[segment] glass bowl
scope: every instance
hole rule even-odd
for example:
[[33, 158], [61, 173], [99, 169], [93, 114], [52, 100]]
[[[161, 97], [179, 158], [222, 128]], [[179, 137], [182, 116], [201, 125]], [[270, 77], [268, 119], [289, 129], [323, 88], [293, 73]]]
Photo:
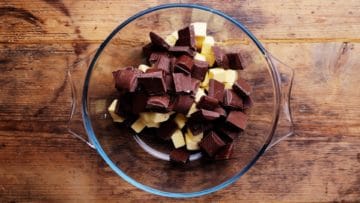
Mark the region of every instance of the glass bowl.
[[[204, 6], [189, 4], [165, 4], [145, 10], [131, 17], [119, 25], [105, 40], [93, 55], [88, 57], [89, 67], [86, 62], [72, 69], [70, 74], [72, 82], [74, 103], [70, 123], [77, 121], [74, 116], [77, 110], [81, 113], [87, 137], [83, 137], [76, 129], [70, 127], [71, 132], [94, 148], [111, 168], [126, 181], [141, 189], [154, 194], [171, 197], [192, 197], [204, 195], [221, 189], [238, 180], [244, 173], [250, 169], [259, 158], [272, 144], [277, 142], [285, 135], [289, 135], [293, 132], [288, 129], [277, 136], [276, 130], [279, 125], [279, 119], [284, 111], [286, 120], [291, 123], [291, 116], [288, 106], [289, 91], [291, 87], [292, 71], [271, 56], [262, 45], [247, 28], [229, 16], [219, 11]], [[112, 71], [128, 66], [136, 66], [144, 62], [142, 55], [142, 47], [149, 42], [149, 32], [154, 32], [164, 37], [175, 31], [187, 26], [193, 22], [206, 22], [208, 26], [208, 34], [214, 37], [218, 45], [229, 51], [241, 53], [244, 59], [243, 63], [245, 67], [240, 76], [248, 81], [253, 87], [252, 97], [254, 104], [249, 113], [248, 126], [244, 132], [235, 142], [235, 149], [231, 159], [220, 161], [211, 161], [200, 159], [201, 152], [192, 156], [189, 163], [181, 166], [172, 164], [169, 160], [169, 149], [163, 147], [163, 143], [155, 142], [152, 134], [139, 136], [129, 131], [124, 125], [113, 123], [107, 109], [113, 99], [118, 97], [114, 84]], [[284, 74], [280, 74], [281, 69], [285, 70]], [[84, 75], [76, 75], [81, 71]]]

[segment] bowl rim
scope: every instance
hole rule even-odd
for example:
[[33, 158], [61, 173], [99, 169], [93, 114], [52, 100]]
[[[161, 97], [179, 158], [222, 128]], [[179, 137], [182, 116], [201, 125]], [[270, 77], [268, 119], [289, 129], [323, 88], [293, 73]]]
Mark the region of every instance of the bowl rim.
[[[268, 55], [266, 50], [257, 38], [241, 23], [230, 16], [220, 11], [203, 5], [183, 3], [170, 3], [168, 4], [163, 4], [143, 10], [130, 17], [116, 27], [100, 45], [95, 54], [90, 64], [85, 77], [82, 96], [82, 113], [83, 123], [91, 143], [93, 144], [98, 153], [115, 173], [134, 186], [140, 189], [150, 193], [162, 196], [176, 198], [188, 198], [201, 196], [215, 192], [228, 186], [236, 181], [249, 170], [264, 153], [266, 150], [272, 138], [275, 131], [279, 116], [280, 108], [280, 93], [279, 74], [277, 69], [273, 64]], [[274, 116], [272, 122], [272, 128], [263, 146], [250, 162], [239, 172], [227, 180], [215, 186], [200, 191], [179, 193], [163, 191], [143, 184], [129, 176], [119, 168], [116, 165], [109, 157], [102, 147], [97, 138], [93, 129], [88, 111], [88, 101], [87, 103], [89, 83], [92, 71], [98, 58], [106, 46], [117, 33], [128, 24], [134, 20], [142, 16], [152, 12], [164, 9], [168, 9], [170, 8], [188, 8], [197, 9], [221, 16], [232, 23], [246, 33], [255, 44], [264, 56], [270, 68], [270, 73], [274, 87], [274, 108], [273, 112]]]

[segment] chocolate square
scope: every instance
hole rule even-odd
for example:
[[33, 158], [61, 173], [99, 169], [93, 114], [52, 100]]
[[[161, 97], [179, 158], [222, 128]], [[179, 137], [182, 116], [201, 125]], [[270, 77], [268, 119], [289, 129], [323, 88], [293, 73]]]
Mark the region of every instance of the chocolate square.
[[126, 67], [128, 68], [121, 69], [113, 72], [113, 76], [115, 80], [115, 87], [120, 91], [125, 91], [134, 92], [137, 86], [138, 81], [137, 78], [141, 73], [141, 71], [132, 67]]
[[205, 121], [212, 121], [217, 119], [221, 116], [220, 115], [218, 112], [202, 109], [199, 110], [195, 112], [196, 113], [191, 114], [191, 119], [194, 119], [200, 121], [198, 122]]
[[232, 69], [241, 69], [241, 70], [245, 68], [243, 67], [242, 63], [242, 59], [243, 61], [241, 54], [239, 53], [229, 53], [225, 55], [227, 56], [229, 63], [229, 67]]
[[228, 69], [229, 67], [229, 63], [228, 58], [224, 50], [223, 50], [219, 47], [218, 46], [214, 46], [213, 49], [214, 54], [215, 58], [215, 66], [217, 67], [221, 67], [225, 69]]
[[174, 73], [173, 76], [174, 85], [176, 93], [190, 93], [192, 89], [191, 81], [191, 77], [188, 75], [181, 73]]
[[240, 111], [231, 111], [228, 116], [226, 120], [228, 123], [237, 128], [243, 130], [245, 129], [247, 124], [247, 120], [248, 116], [242, 112]]
[[252, 90], [252, 88], [249, 83], [248, 83], [244, 80], [240, 78], [238, 78], [235, 82], [232, 87], [235, 92], [242, 96], [249, 96], [251, 94]]
[[146, 106], [147, 102], [147, 95], [146, 95], [143, 93], [139, 93], [137, 92], [132, 94], [132, 113], [137, 114], [138, 114], [145, 111]]
[[208, 66], [209, 66], [208, 62], [204, 61], [194, 60], [191, 75], [192, 77], [197, 79], [201, 81], [203, 81], [208, 70]]
[[229, 109], [243, 109], [243, 102], [242, 98], [238, 95], [232, 90], [230, 89], [229, 89], [225, 90], [225, 91], [223, 103], [223, 106]]
[[178, 95], [175, 103], [173, 109], [175, 112], [184, 114], [186, 116], [189, 111], [191, 106], [194, 102], [194, 98], [189, 95]]
[[191, 49], [196, 50], [195, 39], [194, 27], [192, 25], [187, 27], [186, 27], [178, 31], [178, 35], [179, 37], [177, 41], [176, 42], [175, 46], [189, 46]]
[[229, 143], [227, 144], [220, 149], [218, 151], [215, 155], [214, 158], [216, 160], [226, 160], [232, 157], [234, 149], [234, 143]]
[[200, 100], [197, 104], [197, 108], [199, 109], [214, 110], [217, 106], [218, 108], [218, 100], [212, 97], [206, 96], [207, 95], [200, 97]]
[[200, 148], [206, 152], [210, 157], [213, 157], [219, 149], [226, 145], [223, 141], [214, 131], [210, 131], [201, 141], [199, 144]]
[[254, 103], [252, 97], [250, 96], [246, 96], [242, 97], [243, 101], [243, 107], [244, 109], [248, 109], [252, 107]]
[[164, 55], [160, 55], [157, 61], [156, 62], [154, 67], [162, 70], [166, 72], [164, 73], [170, 73], [170, 58], [168, 56]]
[[221, 102], [223, 101], [224, 91], [224, 84], [216, 80], [212, 79], [209, 80], [209, 85], [208, 96], [216, 98], [217, 100]]
[[141, 87], [150, 95], [160, 95], [166, 93], [167, 90], [165, 80], [164, 75], [162, 71], [156, 71], [158, 72], [145, 73], [139, 76], [138, 78], [138, 82]]
[[160, 126], [157, 130], [157, 134], [161, 139], [166, 140], [170, 140], [174, 132], [178, 129], [177, 125], [174, 120], [170, 119], [160, 124]]
[[169, 49], [170, 46], [165, 40], [155, 33], [154, 32], [150, 32], [149, 34], [150, 36], [151, 42], [156, 49], [163, 50], [165, 51]]
[[184, 164], [188, 162], [189, 161], [190, 153], [184, 148], [180, 148], [178, 149], [174, 149], [174, 150], [170, 152], [170, 160], [176, 163]]
[[193, 57], [195, 54], [194, 50], [192, 49], [188, 46], [174, 46], [169, 48], [169, 52], [175, 56], [186, 55], [191, 56], [189, 57]]
[[156, 64], [158, 60], [159, 60], [161, 56], [166, 56], [168, 55], [164, 52], [152, 52], [149, 56], [148, 61], [150, 65]]
[[178, 57], [175, 64], [175, 72], [180, 72], [184, 73], [188, 75], [191, 73], [193, 65], [193, 59], [190, 57], [186, 55], [181, 55], [183, 56]]
[[163, 96], [150, 96], [147, 101], [146, 107], [147, 109], [156, 111], [163, 112], [167, 111], [168, 105], [169, 107], [170, 100], [170, 96], [166, 95], [161, 95]]

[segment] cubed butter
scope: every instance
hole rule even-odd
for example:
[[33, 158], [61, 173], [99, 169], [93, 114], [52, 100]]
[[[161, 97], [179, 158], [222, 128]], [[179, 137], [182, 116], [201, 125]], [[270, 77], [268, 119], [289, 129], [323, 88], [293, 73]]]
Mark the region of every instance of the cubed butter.
[[204, 61], [206, 61], [206, 57], [203, 55], [197, 52], [196, 53], [194, 57], [195, 60]]
[[194, 136], [190, 130], [188, 130], [185, 134], [185, 138], [186, 146], [187, 150], [199, 150], [200, 148], [198, 144], [202, 139], [203, 137], [203, 133], [197, 134], [199, 135]]
[[160, 123], [147, 122], [146, 124], [145, 122], [146, 127], [151, 128], [159, 128], [160, 127]]
[[200, 87], [206, 88], [207, 86], [208, 88], [209, 82], [209, 72], [207, 72], [203, 81], [201, 82]]
[[113, 122], [118, 122], [120, 123], [124, 121], [125, 119], [117, 114], [115, 112], [116, 107], [118, 100], [116, 99], [115, 98], [109, 107], [108, 106], [108, 111], [113, 120]]
[[198, 109], [196, 107], [196, 103], [193, 103], [190, 108], [187, 115], [186, 116], [186, 117], [190, 117], [192, 113], [196, 112]]
[[175, 148], [179, 148], [185, 146], [185, 142], [183, 134], [181, 131], [181, 130], [178, 129], [172, 134], [171, 139]]
[[165, 113], [149, 112], [142, 112], [144, 113], [140, 113], [140, 118], [142, 118], [145, 123], [145, 124], [150, 123], [158, 123], [163, 122], [169, 119], [169, 118], [173, 112]]
[[223, 81], [227, 83], [231, 83], [233, 84], [238, 78], [238, 72], [235, 70], [227, 69], [229, 70], [225, 70], [225, 81]]
[[198, 90], [195, 96], [195, 102], [199, 102], [202, 96], [206, 96], [205, 90], [204, 89], [200, 87], [199, 89], [198, 87]]
[[170, 46], [174, 46], [176, 42], [178, 39], [178, 32], [176, 31], [170, 34], [171, 35], [166, 36], [165, 40]]
[[207, 24], [204, 22], [197, 22], [190, 24], [193, 25], [194, 29], [195, 38], [196, 46], [197, 49], [201, 49], [202, 47], [203, 42], [206, 36], [207, 30]]
[[138, 69], [142, 71], [142, 72], [146, 72], [150, 67], [144, 64], [140, 64], [138, 67]]
[[213, 66], [214, 62], [215, 62], [215, 58], [212, 47], [215, 45], [215, 41], [213, 37], [211, 36], [206, 36], [202, 44], [201, 53], [202, 54], [206, 57], [206, 61], [208, 62], [210, 67]]
[[229, 83], [225, 82], [224, 84], [224, 88], [227, 89], [232, 89], [232, 87], [233, 83]]
[[147, 125], [145, 125], [143, 120], [140, 118], [136, 120], [131, 126], [131, 127], [136, 133], [140, 133], [145, 127]]
[[222, 68], [211, 68], [213, 69], [209, 69], [209, 79], [214, 79], [218, 81], [223, 83], [224, 82], [226, 81], [226, 73], [224, 69]]
[[179, 115], [178, 113], [174, 119], [175, 123], [177, 124], [178, 128], [182, 129], [185, 125], [186, 121], [186, 117], [182, 114], [179, 113]]

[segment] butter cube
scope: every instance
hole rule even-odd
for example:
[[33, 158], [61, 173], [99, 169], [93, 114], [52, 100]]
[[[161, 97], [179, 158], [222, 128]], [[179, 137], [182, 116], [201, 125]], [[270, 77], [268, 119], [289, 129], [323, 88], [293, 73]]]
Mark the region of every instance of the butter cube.
[[174, 120], [180, 130], [181, 129], [185, 126], [186, 121], [186, 117], [182, 114], [177, 114], [175, 118], [174, 119]]
[[206, 36], [204, 40], [203, 41], [201, 50], [201, 54], [202, 54], [206, 57], [206, 61], [208, 62], [210, 67], [213, 66], [213, 65], [215, 61], [215, 57], [212, 48], [215, 44], [215, 42], [214, 38], [210, 36]]
[[203, 81], [201, 82], [200, 87], [206, 88], [207, 86], [208, 88], [209, 82], [209, 72], [207, 72]]
[[199, 89], [198, 87], [198, 90], [195, 96], [195, 102], [199, 102], [202, 96], [206, 96], [205, 90], [204, 89], [200, 87]]
[[197, 52], [196, 53], [194, 57], [194, 60], [205, 61], [206, 61], [206, 57], [204, 55]]
[[131, 126], [131, 127], [136, 133], [140, 133], [145, 127], [146, 126], [141, 118], [137, 119]]
[[178, 32], [176, 31], [170, 34], [171, 35], [166, 36], [165, 40], [170, 46], [174, 46], [176, 42], [178, 39]]
[[207, 24], [204, 22], [195, 22], [190, 24], [193, 25], [194, 29], [195, 36], [196, 48], [201, 50], [203, 42], [206, 36], [207, 28]]
[[173, 143], [175, 148], [179, 148], [185, 146], [185, 142], [183, 134], [181, 131], [181, 130], [178, 129], [172, 134], [171, 139]]
[[196, 112], [198, 109], [196, 107], [196, 103], [193, 103], [191, 107], [190, 106], [190, 110], [189, 110], [187, 115], [186, 116], [186, 117], [190, 117], [192, 113]]
[[160, 127], [160, 123], [148, 122], [144, 124], [147, 126], [145, 127], [154, 128], [159, 128]]
[[150, 67], [144, 64], [140, 64], [138, 67], [138, 69], [142, 71], [142, 72], [146, 72]]
[[116, 99], [115, 98], [109, 107], [108, 106], [108, 111], [113, 120], [113, 122], [117, 122], [120, 123], [124, 121], [125, 119], [117, 114], [115, 112], [116, 107], [118, 100]]
[[144, 124], [153, 123], [158, 123], [163, 122], [169, 119], [170, 115], [174, 112], [165, 113], [149, 112], [142, 112], [144, 113], [140, 113], [140, 118], [146, 123]]
[[227, 69], [229, 70], [225, 70], [225, 81], [223, 81], [227, 83], [231, 83], [233, 84], [238, 78], [238, 72], [235, 70]]
[[203, 137], [203, 133], [197, 134], [199, 135], [194, 136], [190, 130], [188, 130], [185, 134], [185, 138], [186, 146], [187, 150], [199, 150], [200, 148], [198, 144], [202, 139]]
[[211, 68], [213, 69], [209, 69], [209, 79], [214, 79], [218, 81], [223, 83], [224, 82], [226, 81], [226, 73], [224, 69], [222, 68]]
[[232, 89], [232, 87], [233, 83], [229, 83], [225, 82], [224, 84], [224, 88], [227, 89]]

